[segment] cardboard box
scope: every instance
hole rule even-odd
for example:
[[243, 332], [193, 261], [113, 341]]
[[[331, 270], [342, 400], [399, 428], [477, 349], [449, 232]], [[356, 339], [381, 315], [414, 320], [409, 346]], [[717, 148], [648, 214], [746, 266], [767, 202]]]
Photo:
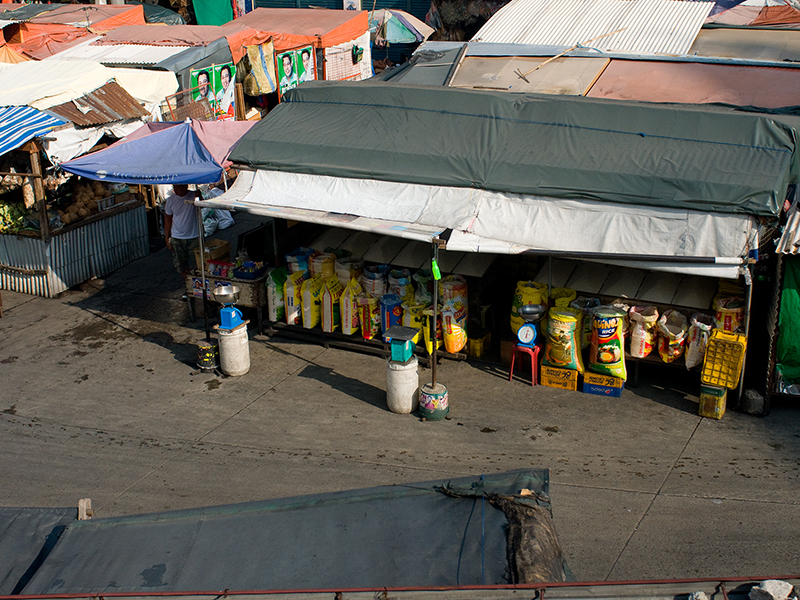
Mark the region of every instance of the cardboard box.
[[[230, 261], [230, 256], [231, 250], [230, 245], [226, 240], [212, 239], [204, 239], [205, 261], [215, 260], [227, 262]], [[200, 250], [199, 248], [195, 250], [195, 262], [198, 269], [201, 267], [201, 259]]]
[[584, 375], [582, 389], [584, 393], [614, 397], [620, 397], [625, 381], [621, 378], [589, 372], [587, 371]]
[[540, 372], [540, 383], [545, 386], [572, 391], [577, 391], [578, 371], [574, 370], [547, 366], [542, 364]]
[[701, 384], [701, 388], [699, 408], [699, 415], [708, 418], [721, 419], [726, 410], [726, 405], [727, 389], [722, 387]]

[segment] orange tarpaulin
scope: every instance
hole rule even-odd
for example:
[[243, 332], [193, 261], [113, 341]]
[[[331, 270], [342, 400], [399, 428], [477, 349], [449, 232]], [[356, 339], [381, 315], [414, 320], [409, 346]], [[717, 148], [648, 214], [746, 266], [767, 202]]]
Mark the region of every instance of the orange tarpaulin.
[[3, 44], [4, 45], [0, 45], [0, 63], [9, 63], [14, 64], [30, 60], [7, 45]]
[[750, 25], [755, 26], [778, 26], [783, 25], [800, 26], [800, 12], [794, 7], [787, 5], [781, 6], [767, 6], [763, 8], [758, 16]]
[[269, 33], [273, 38], [276, 52], [308, 45], [325, 48], [352, 41], [368, 31], [368, 11], [358, 11], [311, 9], [259, 8], [220, 27], [234, 30], [238, 27], [247, 26], [259, 31]]
[[139, 5], [113, 5], [69, 4], [47, 11], [29, 19], [27, 23], [44, 24], [60, 24], [84, 27], [89, 26], [100, 31], [109, 31], [125, 25], [134, 25], [146, 23], [143, 7]]
[[765, 108], [778, 108], [800, 104], [800, 69], [725, 65], [715, 64], [617, 60], [615, 58], [605, 70], [591, 89], [586, 95], [590, 97], [653, 102], [689, 103], [694, 104], [719, 102], [743, 106], [755, 106]]

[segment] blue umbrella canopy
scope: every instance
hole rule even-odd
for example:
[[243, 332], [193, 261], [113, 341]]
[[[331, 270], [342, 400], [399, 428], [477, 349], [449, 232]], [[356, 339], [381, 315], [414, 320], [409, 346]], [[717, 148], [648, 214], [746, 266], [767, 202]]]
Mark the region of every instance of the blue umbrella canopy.
[[148, 135], [130, 140], [122, 140], [103, 150], [65, 162], [60, 165], [65, 171], [91, 179], [117, 183], [140, 184], [191, 184], [214, 183], [222, 178], [223, 168], [213, 157], [211, 153], [201, 142], [188, 121], [178, 125], [157, 131]]

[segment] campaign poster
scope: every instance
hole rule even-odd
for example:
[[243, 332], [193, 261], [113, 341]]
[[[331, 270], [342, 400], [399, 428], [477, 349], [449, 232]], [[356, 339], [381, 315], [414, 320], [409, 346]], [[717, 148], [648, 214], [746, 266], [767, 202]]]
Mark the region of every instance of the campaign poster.
[[297, 65], [298, 79], [298, 83], [314, 80], [316, 79], [315, 60], [314, 61], [315, 54], [312, 45], [295, 51], [295, 64]]
[[295, 51], [289, 51], [277, 55], [277, 63], [279, 82], [279, 87], [281, 95], [292, 89], [298, 85], [297, 66], [297, 55]]
[[190, 71], [191, 84], [192, 88], [192, 99], [196, 102], [200, 102], [205, 99], [209, 104], [212, 109], [216, 106], [216, 97], [213, 86], [214, 73], [212, 68], [207, 68]]
[[235, 119], [234, 104], [235, 78], [236, 68], [233, 63], [213, 66], [214, 76], [215, 106], [215, 111], [218, 119]]
[[343, 0], [343, 9], [348, 10], [361, 11], [361, 0]]

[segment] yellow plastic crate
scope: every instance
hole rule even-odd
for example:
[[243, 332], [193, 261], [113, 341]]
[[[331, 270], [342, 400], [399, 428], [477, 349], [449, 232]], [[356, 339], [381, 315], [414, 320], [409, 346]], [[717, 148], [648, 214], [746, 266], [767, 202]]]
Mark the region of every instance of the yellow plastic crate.
[[746, 335], [726, 332], [719, 329], [713, 329], [706, 349], [701, 377], [702, 383], [710, 385], [732, 389], [738, 385], [745, 354], [747, 340]]

